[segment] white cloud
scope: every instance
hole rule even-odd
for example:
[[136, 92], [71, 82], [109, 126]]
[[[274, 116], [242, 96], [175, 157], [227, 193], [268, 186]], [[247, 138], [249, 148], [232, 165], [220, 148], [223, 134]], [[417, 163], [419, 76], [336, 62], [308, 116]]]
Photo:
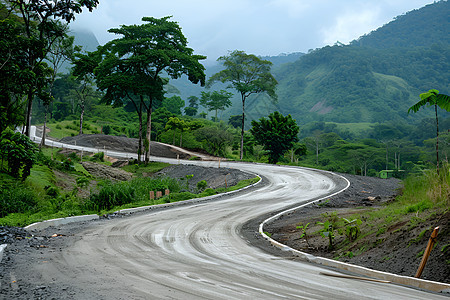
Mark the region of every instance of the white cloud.
[[214, 60], [228, 51], [237, 49], [259, 55], [276, 55], [283, 52], [305, 52], [312, 48], [322, 47], [327, 44], [333, 44], [337, 41], [348, 42], [379, 27], [398, 15], [433, 2], [432, 0], [348, 0], [344, 1], [328, 0], [216, 0], [212, 1], [204, 0], [135, 0], [129, 1], [109, 0], [100, 2], [99, 7], [91, 13], [86, 12], [79, 16], [73, 26], [87, 28], [93, 31], [101, 44], [115, 37], [106, 30], [125, 24], [140, 24], [143, 16], [163, 17], [170, 15], [179, 23], [192, 48], [199, 54], [207, 55], [209, 60]]
[[375, 7], [360, 11], [349, 11], [336, 17], [333, 24], [326, 28], [322, 29], [323, 40], [324, 44], [333, 44], [338, 41], [342, 43], [346, 44], [360, 36], [371, 31], [377, 27], [378, 27], [380, 10]]

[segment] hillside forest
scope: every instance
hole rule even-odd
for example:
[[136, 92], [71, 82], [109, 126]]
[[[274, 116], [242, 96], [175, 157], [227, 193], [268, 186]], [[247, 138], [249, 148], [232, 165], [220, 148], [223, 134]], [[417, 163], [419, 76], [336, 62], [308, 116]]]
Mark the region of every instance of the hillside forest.
[[[31, 125], [44, 127], [43, 138], [57, 139], [82, 134], [97, 134], [123, 136], [138, 139], [138, 163], [148, 163], [152, 154], [150, 142], [157, 141], [233, 160], [288, 164], [366, 176], [394, 176], [400, 178], [421, 174], [424, 170], [444, 165], [450, 152], [449, 75], [450, 43], [449, 2], [441, 1], [407, 13], [378, 29], [346, 45], [339, 43], [303, 53], [283, 54], [276, 57], [258, 57], [240, 50], [232, 51], [217, 59], [217, 65], [206, 68], [201, 63], [206, 57], [189, 48], [180, 24], [167, 17], [161, 18], [143, 17], [140, 25], [124, 25], [109, 30], [117, 38], [92, 50], [92, 40], [78, 45], [81, 35], [70, 31], [70, 23], [83, 6], [91, 11], [99, 1], [68, 1], [68, 6], [45, 7], [33, 2], [2, 0], [0, 4], [0, 81], [1, 172], [7, 185], [16, 180], [25, 182], [35, 168], [52, 167], [43, 144], [40, 149], [12, 131], [19, 128], [29, 137]], [[419, 96], [431, 90], [436, 92], [424, 98]], [[60, 157], [60, 164], [70, 164], [65, 157]], [[419, 102], [420, 109], [410, 109]]]

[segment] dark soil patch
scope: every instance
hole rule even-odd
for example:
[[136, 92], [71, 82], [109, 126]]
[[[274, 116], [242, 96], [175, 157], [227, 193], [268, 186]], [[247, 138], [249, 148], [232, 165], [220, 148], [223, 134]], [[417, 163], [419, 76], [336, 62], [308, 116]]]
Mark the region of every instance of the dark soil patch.
[[228, 187], [236, 185], [239, 181], [255, 177], [254, 175], [234, 169], [226, 168], [209, 168], [192, 165], [172, 165], [155, 174], [154, 176], [167, 176], [173, 178], [182, 179], [182, 181], [186, 181], [186, 175], [195, 175], [190, 179], [188, 180], [189, 184], [189, 191], [196, 191], [196, 186], [199, 181], [204, 180], [207, 182], [207, 187], [214, 189]]

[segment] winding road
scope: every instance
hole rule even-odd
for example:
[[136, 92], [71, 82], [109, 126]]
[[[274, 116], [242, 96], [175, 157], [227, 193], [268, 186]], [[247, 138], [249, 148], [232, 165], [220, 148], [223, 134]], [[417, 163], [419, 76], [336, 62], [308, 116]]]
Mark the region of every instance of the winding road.
[[[220, 199], [143, 213], [125, 218], [95, 222], [80, 233], [73, 243], [60, 251], [54, 252], [48, 262], [34, 268], [34, 272], [40, 272], [43, 279], [53, 284], [72, 287], [77, 290], [76, 298], [81, 299], [450, 299], [442, 295], [434, 294], [398, 285], [370, 282], [322, 276], [323, 267], [269, 254], [251, 244], [241, 233], [242, 224], [256, 217], [291, 206], [323, 197], [341, 190], [347, 185], [344, 179], [336, 175], [307, 169], [257, 164], [222, 162], [223, 167], [236, 168], [261, 175], [266, 183], [254, 188], [225, 196]], [[201, 165], [217, 167], [218, 162], [200, 162], [194, 162]], [[108, 155], [122, 157], [126, 154], [108, 151]]]

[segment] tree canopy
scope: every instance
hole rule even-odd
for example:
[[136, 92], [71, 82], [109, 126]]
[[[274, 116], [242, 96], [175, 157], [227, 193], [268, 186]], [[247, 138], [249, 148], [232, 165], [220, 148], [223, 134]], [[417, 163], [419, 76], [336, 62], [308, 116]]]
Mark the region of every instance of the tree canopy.
[[[104, 101], [114, 105], [121, 105], [127, 101], [132, 101], [140, 119], [140, 140], [142, 140], [142, 115], [145, 110], [147, 114], [147, 131], [146, 138], [148, 146], [151, 135], [151, 115], [155, 101], [160, 102], [164, 100], [164, 85], [168, 82], [162, 75], [167, 75], [175, 79], [185, 74], [192, 83], [204, 85], [205, 81], [204, 67], [199, 61], [205, 59], [205, 56], [194, 54], [194, 50], [187, 46], [187, 40], [177, 22], [171, 21], [169, 16], [158, 19], [151, 17], [142, 17], [143, 25], [123, 25], [119, 28], [110, 29], [109, 32], [122, 36], [113, 40], [101, 47], [94, 53], [81, 57], [77, 67], [81, 71], [85, 70], [94, 72], [98, 87], [106, 91]], [[150, 154], [149, 147], [146, 151], [146, 162]]]
[[277, 96], [275, 90], [277, 82], [270, 72], [270, 70], [272, 63], [266, 60], [263, 60], [252, 54], [247, 54], [243, 51], [236, 50], [227, 55], [218, 58], [218, 61], [223, 63], [225, 69], [213, 75], [209, 80], [208, 85], [211, 85], [215, 82], [219, 81], [223, 83], [228, 82], [230, 83], [229, 88], [233, 88], [240, 93], [242, 104], [242, 117], [241, 140], [240, 159], [243, 158], [244, 131], [245, 119], [245, 103], [248, 97], [253, 94], [263, 93], [267, 93], [273, 101], [277, 102]]
[[218, 110], [224, 110], [228, 107], [232, 105], [232, 103], [230, 99], [233, 95], [233, 94], [224, 90], [219, 90], [221, 91], [216, 91], [208, 92], [202, 91], [200, 100], [200, 104], [204, 107], [208, 109], [210, 111], [215, 111], [215, 119], [214, 121], [218, 122], [217, 116]]
[[292, 119], [291, 115], [285, 116], [276, 111], [266, 118], [262, 118], [258, 121], [254, 120], [251, 122], [252, 126], [250, 132], [254, 137], [258, 144], [262, 145], [269, 155], [269, 163], [275, 164], [285, 152], [293, 147], [294, 143], [298, 141], [299, 128], [294, 119]]

